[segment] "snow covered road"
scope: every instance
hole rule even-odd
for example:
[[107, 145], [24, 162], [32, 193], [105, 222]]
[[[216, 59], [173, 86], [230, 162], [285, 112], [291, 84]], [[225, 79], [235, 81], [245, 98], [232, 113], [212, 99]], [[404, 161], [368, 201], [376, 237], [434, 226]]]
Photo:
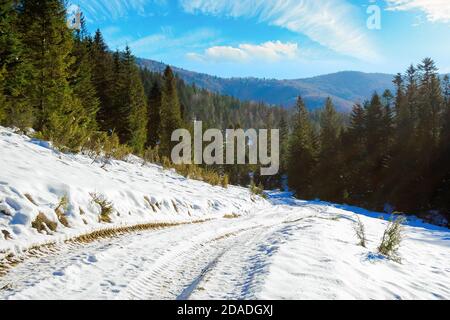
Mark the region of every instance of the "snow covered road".
[[254, 280], [247, 284], [247, 279], [240, 277], [248, 270], [257, 266], [250, 258], [255, 259], [259, 246], [270, 241], [273, 236], [283, 231], [287, 226], [283, 224], [280, 218], [272, 217], [260, 223], [255, 218], [224, 219], [157, 230], [126, 235], [85, 245], [61, 246], [58, 253], [31, 259], [12, 270], [8, 276], [0, 280], [3, 287], [7, 282], [9, 290], [0, 291], [3, 298], [26, 299], [30, 298], [57, 299], [112, 299], [116, 298], [131, 299], [188, 299], [201, 289], [202, 282], [212, 271], [230, 275], [226, 281], [230, 288], [229, 297], [243, 298], [250, 297], [255, 293], [253, 286], [257, 285], [257, 270], [253, 270]]
[[[106, 168], [86, 155], [65, 154], [53, 149], [49, 143], [18, 134], [14, 130], [0, 127], [0, 271], [11, 265], [10, 257], [26, 257], [23, 262], [13, 266], [0, 279], [0, 299], [450, 299], [450, 229], [433, 226], [411, 217], [405, 227], [404, 240], [400, 249], [401, 264], [389, 260], [376, 253], [389, 216], [357, 208], [326, 203], [295, 200], [288, 194], [274, 192], [268, 201], [252, 194], [247, 188], [231, 186], [226, 188], [188, 179], [154, 164], [144, 164], [141, 159], [131, 156], [125, 161], [110, 160]], [[189, 223], [166, 228], [135, 232], [87, 243], [67, 240], [101, 230], [159, 223], [170, 224]], [[364, 224], [367, 238], [367, 248], [359, 247], [353, 227], [358, 216]], [[102, 196], [113, 209], [109, 216], [111, 223], [104, 223], [100, 218], [102, 207], [92, 199]], [[52, 243], [50, 249], [29, 253], [28, 249]]]
[[7, 299], [245, 299], [271, 298], [292, 299], [418, 299], [450, 299], [450, 257], [448, 229], [418, 226], [414, 224], [406, 227], [407, 237], [401, 250], [403, 262], [399, 264], [376, 256], [373, 249], [385, 225], [384, 221], [373, 217], [360, 215], [367, 226], [370, 250], [357, 246], [351, 227], [355, 213], [324, 204], [318, 204], [289, 200], [293, 203], [275, 203], [273, 207], [251, 215], [234, 219], [218, 219], [199, 224], [189, 224], [157, 230], [134, 233], [97, 241], [86, 245], [74, 244], [61, 246], [57, 252], [30, 259], [12, 269], [8, 275], [0, 279], [0, 298]]

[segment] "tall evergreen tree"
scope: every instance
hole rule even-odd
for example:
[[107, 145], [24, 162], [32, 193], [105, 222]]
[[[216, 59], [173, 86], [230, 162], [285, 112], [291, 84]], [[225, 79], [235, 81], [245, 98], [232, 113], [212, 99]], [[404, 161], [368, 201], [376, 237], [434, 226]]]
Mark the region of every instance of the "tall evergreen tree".
[[6, 73], [4, 68], [3, 68], [1, 69], [0, 70], [0, 124], [2, 124], [6, 117], [6, 98], [4, 94], [4, 83], [5, 75]]
[[319, 162], [317, 168], [315, 183], [315, 188], [320, 198], [336, 201], [342, 200], [343, 194], [343, 190], [342, 186], [343, 182], [343, 176], [341, 152], [340, 148], [341, 134], [343, 127], [341, 119], [336, 111], [331, 99], [327, 97], [325, 107], [320, 116], [320, 143]]
[[440, 134], [439, 157], [436, 164], [433, 168], [434, 172], [440, 173], [440, 175], [437, 189], [433, 203], [437, 207], [434, 207], [440, 209], [444, 212], [447, 212], [447, 218], [450, 219], [450, 169], [449, 165], [450, 161], [450, 81], [448, 75], [446, 75], [443, 80], [443, 92], [444, 100], [442, 116], [442, 125]]
[[279, 123], [280, 137], [280, 171], [281, 175], [285, 174], [287, 170], [287, 165], [288, 161], [287, 156], [289, 149], [289, 127], [287, 122], [284, 116], [282, 116]]
[[162, 94], [160, 84], [156, 81], [153, 85], [149, 94], [148, 97], [149, 118], [148, 123], [148, 140], [147, 145], [153, 148], [160, 142], [161, 136], [161, 110]]
[[439, 131], [440, 126], [439, 121], [439, 117], [441, 110], [443, 100], [442, 97], [441, 86], [438, 73], [437, 72], [437, 68], [433, 60], [426, 57], [418, 67], [421, 74], [419, 92], [420, 95], [418, 101], [420, 106], [419, 109], [419, 124], [418, 133], [419, 143], [423, 143], [421, 147], [428, 148], [435, 147], [438, 141]]
[[164, 72], [164, 85], [162, 90], [161, 107], [161, 147], [160, 149], [163, 156], [170, 156], [172, 148], [174, 144], [171, 140], [171, 136], [174, 131], [182, 127], [181, 109], [177, 89], [176, 79], [171, 68], [167, 67]]
[[63, 1], [59, 0], [46, 0], [40, 1], [24, 0], [21, 17], [25, 54], [32, 63], [33, 67], [33, 77], [28, 90], [33, 106], [37, 112], [36, 129], [42, 132], [43, 136], [51, 140], [61, 147], [76, 149], [87, 139], [88, 133], [84, 126], [85, 112], [80, 101], [74, 93], [69, 83], [71, 68], [75, 59], [71, 55], [73, 47], [73, 36], [66, 23], [66, 13]]
[[419, 92], [418, 87], [418, 72], [414, 65], [410, 65], [406, 72], [405, 76], [406, 84], [406, 100], [408, 104], [410, 119], [414, 128], [418, 127], [417, 126], [418, 118], [418, 96]]
[[348, 129], [343, 135], [342, 147], [344, 155], [343, 159], [344, 173], [343, 172], [345, 188], [344, 199], [346, 202], [363, 203], [366, 198], [367, 174], [364, 164], [367, 158], [366, 137], [367, 139], [366, 120], [366, 115], [364, 107], [360, 104], [354, 104], [350, 118], [350, 124]]
[[289, 153], [287, 158], [288, 162], [287, 166], [289, 187], [294, 189], [298, 197], [309, 199], [313, 197], [313, 192], [312, 188], [313, 180], [313, 171], [315, 167], [317, 157], [315, 135], [310, 121], [310, 117], [302, 98], [298, 97], [296, 108], [296, 114], [294, 120], [294, 128], [289, 143]]
[[434, 61], [426, 57], [418, 67], [420, 75], [418, 103], [419, 107], [418, 117], [417, 140], [418, 155], [416, 173], [417, 171], [417, 180], [416, 178], [417, 188], [414, 190], [418, 193], [415, 198], [417, 202], [417, 206], [423, 210], [432, 209], [430, 205], [430, 200], [440, 179], [440, 173], [435, 171], [433, 167], [437, 160], [439, 137], [441, 126], [440, 116], [444, 100], [442, 96], [441, 86], [439, 76]]
[[122, 122], [115, 127], [122, 142], [127, 144], [132, 148], [135, 153], [140, 154], [143, 152], [147, 138], [147, 126], [148, 120], [147, 105], [147, 101], [137, 65], [129, 47], [127, 46], [121, 59], [119, 75], [117, 82], [119, 86], [118, 91], [120, 98], [120, 103], [117, 107], [119, 115], [123, 115]]
[[96, 90], [96, 94], [99, 99], [99, 110], [97, 114], [97, 120], [100, 127], [103, 131], [113, 131], [115, 128], [115, 121], [113, 121], [121, 116], [116, 113], [115, 106], [117, 105], [117, 101], [115, 101], [117, 91], [114, 81], [118, 77], [118, 72], [114, 73], [113, 68], [114, 64], [113, 59], [105, 42], [102, 33], [97, 29], [89, 51], [91, 56], [90, 58], [92, 65], [92, 81]]
[[24, 129], [33, 125], [33, 110], [28, 95], [27, 85], [32, 71], [28, 60], [24, 54], [24, 47], [22, 41], [22, 35], [19, 30], [19, 18], [18, 14], [17, 1], [9, 0], [0, 2], [0, 73], [2, 73], [0, 83], [2, 99], [2, 106], [0, 106], [2, 110], [4, 120], [6, 125], [18, 127]]
[[378, 94], [374, 94], [366, 110], [366, 119], [367, 137], [366, 146], [368, 154], [366, 161], [367, 165], [366, 169], [368, 176], [368, 181], [367, 190], [370, 195], [369, 197], [372, 205], [383, 205], [376, 202], [378, 198], [379, 200], [385, 189], [384, 182], [384, 177], [387, 173], [390, 150], [388, 145], [385, 144], [389, 141], [390, 129], [390, 115], [386, 116], [386, 111], [381, 102], [381, 100]]
[[96, 115], [99, 109], [99, 101], [95, 87], [92, 81], [92, 66], [90, 60], [90, 53], [89, 51], [93, 40], [90, 38], [86, 29], [85, 19], [82, 13], [80, 19], [80, 25], [79, 29], [74, 30], [74, 44], [72, 52], [75, 60], [71, 68], [71, 78], [70, 84], [76, 97], [80, 100], [85, 112], [79, 116], [84, 116], [83, 126], [89, 131], [93, 131], [97, 129]]

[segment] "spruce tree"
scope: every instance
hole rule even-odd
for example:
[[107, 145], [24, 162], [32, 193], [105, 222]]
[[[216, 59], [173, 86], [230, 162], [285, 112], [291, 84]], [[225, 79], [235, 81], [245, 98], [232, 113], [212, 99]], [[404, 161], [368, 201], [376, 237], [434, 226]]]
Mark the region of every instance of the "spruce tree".
[[310, 115], [301, 97], [298, 97], [296, 108], [296, 114], [294, 120], [294, 128], [289, 141], [288, 160], [287, 168], [288, 174], [288, 181], [289, 187], [295, 191], [297, 196], [308, 200], [314, 196], [312, 188], [313, 180], [313, 173], [316, 163], [316, 144], [314, 132], [310, 120]]
[[97, 115], [97, 120], [101, 130], [109, 132], [114, 131], [115, 127], [115, 120], [121, 116], [116, 113], [115, 107], [118, 103], [115, 100], [117, 92], [115, 83], [114, 82], [118, 76], [118, 69], [115, 73], [113, 70], [114, 62], [100, 30], [96, 31], [89, 51], [90, 53], [90, 59], [92, 66], [92, 81], [96, 90], [96, 94], [99, 99], [99, 109]]
[[177, 88], [176, 79], [171, 68], [167, 67], [164, 72], [164, 83], [162, 91], [161, 106], [161, 146], [160, 150], [163, 156], [169, 157], [174, 143], [170, 141], [172, 133], [176, 130], [182, 128], [181, 109]]
[[0, 124], [2, 124], [6, 117], [6, 98], [4, 94], [4, 81], [6, 73], [4, 68], [0, 69]]
[[[116, 129], [119, 136], [122, 142], [127, 144], [132, 148], [135, 153], [140, 154], [143, 152], [147, 138], [147, 125], [148, 121], [147, 108], [147, 101], [137, 65], [129, 47], [127, 46], [121, 58], [119, 76], [117, 82], [119, 86], [117, 91], [120, 97], [120, 103], [117, 107], [119, 113], [115, 115], [121, 122], [117, 122]], [[119, 116], [117, 115], [123, 115], [123, 118]]]
[[0, 83], [2, 100], [0, 109], [2, 109], [4, 124], [22, 129], [28, 128], [33, 126], [33, 109], [27, 94], [27, 88], [32, 72], [31, 66], [27, 58], [24, 53], [24, 46], [22, 40], [22, 35], [19, 31], [19, 21], [18, 10], [16, 1], [9, 0], [0, 2], [0, 68], [1, 78]]
[[319, 144], [320, 142], [319, 161], [315, 178], [315, 188], [320, 198], [333, 201], [338, 201], [342, 199], [343, 195], [343, 190], [342, 186], [343, 178], [342, 162], [340, 146], [342, 128], [343, 128], [341, 119], [336, 111], [331, 99], [327, 98], [324, 110], [321, 112], [320, 119], [320, 129]]
[[433, 200], [433, 204], [436, 209], [440, 209], [446, 216], [449, 222], [450, 220], [450, 169], [449, 165], [450, 161], [450, 81], [448, 75], [446, 75], [443, 80], [443, 92], [444, 100], [442, 118], [442, 125], [440, 134], [439, 157], [434, 167], [433, 166], [434, 172], [440, 173], [438, 185], [436, 189], [436, 194]]
[[411, 209], [412, 197], [408, 194], [408, 190], [412, 190], [415, 178], [417, 156], [416, 143], [416, 102], [409, 99], [417, 99], [417, 90], [415, 69], [412, 65], [407, 73], [406, 82], [402, 74], [397, 74], [393, 81], [396, 87], [394, 107], [392, 155], [390, 166], [385, 182], [386, 196], [385, 201], [394, 205], [398, 211]]
[[378, 94], [375, 93], [367, 107], [366, 112], [366, 119], [367, 137], [366, 146], [368, 154], [366, 159], [368, 180], [367, 190], [369, 194], [369, 199], [372, 205], [379, 205], [376, 200], [381, 198], [385, 189], [384, 184], [384, 175], [386, 175], [389, 163], [389, 146], [386, 145], [390, 131], [388, 128], [390, 125], [390, 115], [386, 116], [386, 111], [382, 104], [381, 100]]
[[350, 124], [348, 130], [344, 133], [342, 146], [344, 155], [344, 170], [343, 174], [345, 187], [344, 194], [344, 200], [351, 203], [361, 204], [366, 200], [367, 174], [364, 164], [367, 157], [366, 138], [367, 140], [366, 115], [364, 107], [358, 103], [353, 106], [352, 112], [350, 118]]
[[66, 13], [63, 1], [59, 0], [46, 0], [40, 1], [24, 0], [21, 17], [21, 23], [25, 55], [31, 61], [33, 69], [33, 76], [27, 91], [37, 115], [36, 129], [41, 132], [44, 138], [51, 140], [59, 147], [74, 150], [78, 149], [88, 137], [89, 133], [84, 125], [85, 119], [85, 112], [80, 100], [73, 92], [69, 82], [74, 61], [72, 54], [73, 44], [73, 36], [66, 23]]
[[153, 148], [160, 142], [161, 126], [161, 102], [162, 97], [161, 88], [159, 82], [155, 81], [148, 96], [149, 119], [148, 120], [148, 138], [147, 145]]
[[418, 67], [420, 73], [420, 82], [418, 102], [419, 102], [419, 122], [418, 133], [419, 143], [422, 143], [423, 149], [435, 147], [438, 141], [439, 129], [439, 117], [441, 110], [443, 99], [442, 97], [441, 86], [436, 66], [433, 60], [426, 57]]
[[289, 129], [288, 124], [284, 116], [282, 116], [279, 123], [280, 143], [280, 175], [284, 175], [286, 173], [287, 169], [287, 164], [288, 162], [287, 155], [289, 148]]
[[437, 159], [440, 128], [440, 117], [443, 101], [440, 82], [437, 70], [434, 61], [426, 57], [418, 67], [420, 74], [418, 104], [417, 148], [418, 158], [416, 171], [417, 175], [415, 182], [417, 186], [414, 191], [418, 194], [415, 198], [417, 203], [416, 206], [422, 210], [432, 209], [430, 206], [430, 201], [440, 175], [437, 171], [433, 170], [433, 166]]
[[74, 31], [74, 44], [72, 54], [74, 56], [75, 60], [71, 68], [71, 73], [70, 84], [73, 89], [74, 95], [80, 100], [85, 112], [79, 116], [84, 116], [82, 124], [88, 131], [92, 132], [97, 129], [96, 115], [99, 109], [99, 101], [95, 87], [92, 81], [92, 66], [90, 60], [90, 52], [89, 52], [92, 41], [87, 32], [84, 17], [81, 13], [80, 28]]

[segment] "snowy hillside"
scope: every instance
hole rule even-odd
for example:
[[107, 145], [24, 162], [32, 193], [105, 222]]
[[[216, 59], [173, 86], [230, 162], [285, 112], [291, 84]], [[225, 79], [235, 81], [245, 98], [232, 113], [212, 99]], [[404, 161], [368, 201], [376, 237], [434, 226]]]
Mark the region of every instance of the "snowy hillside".
[[[62, 154], [51, 149], [49, 145], [13, 133], [8, 129], [0, 128], [0, 250], [6, 253], [51, 241], [57, 241], [53, 248], [32, 253], [0, 277], [0, 299], [265, 299], [450, 299], [450, 233], [448, 229], [427, 224], [415, 218], [409, 218], [404, 228], [404, 239], [400, 248], [401, 264], [377, 254], [377, 249], [389, 216], [356, 208], [325, 203], [295, 200], [288, 194], [272, 192], [268, 201], [252, 196], [246, 189], [231, 186], [226, 189], [187, 179], [154, 165], [144, 165], [135, 157], [126, 162], [115, 161], [103, 168], [86, 156]], [[100, 229], [158, 222], [187, 222], [202, 221], [149, 230], [134, 231], [85, 243], [61, 241], [72, 237]], [[100, 221], [100, 207], [92, 201], [92, 193], [109, 200], [114, 208], [110, 223]], [[353, 228], [358, 216], [366, 227], [367, 248], [359, 246]], [[40, 232], [32, 226], [41, 212], [53, 223], [54, 231], [46, 226]]]
[[[141, 159], [130, 157], [129, 162], [113, 161], [105, 167], [100, 163], [95, 163], [87, 156], [64, 154], [54, 151], [48, 143], [31, 139], [25, 136], [14, 134], [11, 130], [0, 127], [0, 252], [17, 247], [25, 248], [33, 244], [37, 244], [114, 226], [134, 225], [155, 222], [186, 222], [221, 217], [225, 215], [246, 215], [257, 206], [269, 205], [260, 198], [252, 197], [248, 190], [230, 186], [227, 190], [198, 181], [189, 180], [173, 172], [151, 164], [143, 166]], [[101, 208], [92, 201], [94, 195], [112, 203], [111, 223], [99, 222]], [[31, 226], [40, 213], [57, 225], [55, 231], [49, 230], [40, 233]], [[67, 220], [67, 227], [59, 220], [57, 212], [63, 197], [67, 197], [67, 205], [59, 210]]]

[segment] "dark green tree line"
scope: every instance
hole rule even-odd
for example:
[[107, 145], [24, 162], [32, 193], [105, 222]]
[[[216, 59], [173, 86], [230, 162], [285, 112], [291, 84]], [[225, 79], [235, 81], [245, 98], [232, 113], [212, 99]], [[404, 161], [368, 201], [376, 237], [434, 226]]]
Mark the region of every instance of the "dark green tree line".
[[[396, 75], [393, 81], [396, 87], [396, 92], [385, 91], [381, 97], [376, 92], [370, 101], [360, 104], [355, 104], [350, 117], [350, 124], [344, 127], [332, 107], [332, 102], [328, 100], [320, 116], [320, 125], [316, 133], [319, 139], [316, 162], [311, 169], [311, 161], [304, 161], [303, 165], [293, 161], [289, 161], [288, 170], [290, 185], [300, 197], [313, 198], [317, 197], [324, 200], [345, 202], [381, 210], [388, 204], [398, 211], [417, 213], [425, 213], [436, 209], [448, 215], [450, 210], [450, 174], [449, 170], [450, 156], [450, 133], [449, 80], [447, 75], [441, 80], [433, 60], [426, 58], [417, 66], [410, 66], [404, 75], [400, 74]], [[290, 151], [292, 159], [311, 158], [309, 148], [304, 148], [305, 139], [298, 139], [297, 129], [291, 134]], [[308, 117], [304, 116], [302, 122], [308, 122]], [[298, 154], [293, 153], [297, 149]]]

